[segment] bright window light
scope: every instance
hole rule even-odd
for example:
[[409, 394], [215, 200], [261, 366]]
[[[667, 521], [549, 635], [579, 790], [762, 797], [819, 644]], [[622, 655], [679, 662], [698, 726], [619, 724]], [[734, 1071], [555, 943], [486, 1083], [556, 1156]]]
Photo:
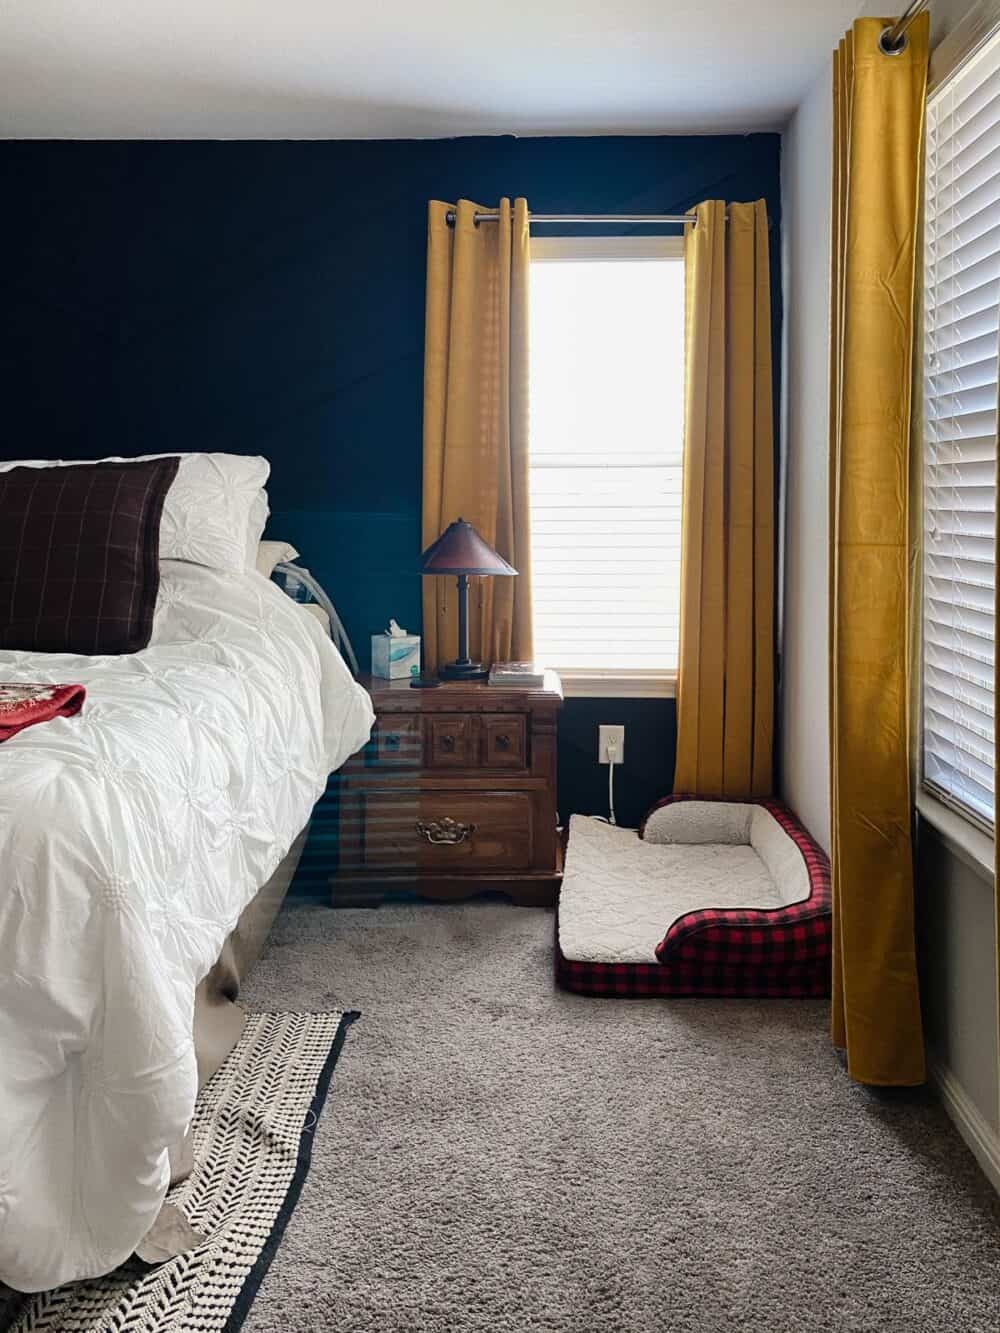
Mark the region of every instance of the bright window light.
[[678, 654], [684, 371], [684, 268], [680, 238], [598, 237], [533, 240], [531, 274], [530, 440], [535, 654], [545, 664], [565, 671], [675, 673]]
[[997, 407], [1000, 372], [1000, 114], [1000, 32], [931, 95], [927, 108], [923, 315], [923, 786], [978, 824], [993, 828], [995, 778], [995, 637]]

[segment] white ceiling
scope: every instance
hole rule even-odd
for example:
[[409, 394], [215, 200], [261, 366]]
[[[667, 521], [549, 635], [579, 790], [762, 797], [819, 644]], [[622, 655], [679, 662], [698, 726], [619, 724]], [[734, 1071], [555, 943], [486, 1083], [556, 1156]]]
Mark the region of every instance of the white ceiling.
[[860, 5], [859, 0], [492, 0], [176, 0], [0, 0], [0, 138], [386, 138], [510, 132], [519, 134], [709, 132], [780, 128]]

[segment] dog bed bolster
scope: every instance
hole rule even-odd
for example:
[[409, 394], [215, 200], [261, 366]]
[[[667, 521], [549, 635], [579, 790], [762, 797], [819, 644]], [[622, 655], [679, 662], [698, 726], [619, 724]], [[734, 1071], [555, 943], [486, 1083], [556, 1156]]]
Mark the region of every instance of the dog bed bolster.
[[749, 844], [764, 863], [780, 893], [781, 905], [770, 908], [707, 907], [686, 913], [671, 924], [654, 951], [660, 964], [683, 968], [701, 966], [735, 971], [825, 965], [831, 954], [831, 894], [829, 862], [825, 854], [792, 813], [778, 801], [766, 799], [740, 803], [680, 794], [661, 799], [647, 814], [640, 827], [639, 836], [653, 842]]

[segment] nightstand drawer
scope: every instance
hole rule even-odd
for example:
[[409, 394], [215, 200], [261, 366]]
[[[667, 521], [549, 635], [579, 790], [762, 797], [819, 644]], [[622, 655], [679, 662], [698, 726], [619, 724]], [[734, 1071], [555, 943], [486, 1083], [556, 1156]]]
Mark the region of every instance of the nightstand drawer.
[[478, 756], [477, 735], [478, 717], [470, 714], [442, 714], [429, 716], [426, 721], [427, 733], [427, 763], [429, 768], [474, 768], [477, 764]]
[[386, 892], [411, 890], [434, 900], [453, 900], [488, 891], [500, 891], [525, 904], [551, 904], [562, 872], [556, 825], [556, 724], [562, 698], [558, 680], [550, 674], [543, 689], [494, 688], [482, 681], [442, 681], [437, 688], [412, 690], [408, 680], [384, 680], [365, 675], [359, 680], [371, 697], [377, 721], [370, 743], [345, 763], [338, 776], [337, 871], [330, 881], [336, 905], [374, 905]]
[[488, 768], [520, 769], [527, 767], [526, 718], [524, 714], [506, 714], [482, 716], [482, 764]]
[[378, 719], [373, 736], [375, 762], [380, 766], [406, 767], [419, 768], [423, 763], [423, 734], [420, 716], [389, 714]]
[[533, 852], [533, 812], [531, 795], [524, 792], [400, 792], [376, 791], [363, 794], [363, 867], [404, 872], [408, 866], [424, 871], [523, 870], [531, 865]]

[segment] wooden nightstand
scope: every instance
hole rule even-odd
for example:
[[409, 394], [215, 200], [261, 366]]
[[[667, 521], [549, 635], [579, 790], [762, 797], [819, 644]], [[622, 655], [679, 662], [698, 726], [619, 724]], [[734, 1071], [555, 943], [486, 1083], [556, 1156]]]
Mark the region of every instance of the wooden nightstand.
[[330, 881], [335, 905], [377, 904], [387, 889], [410, 889], [434, 899], [460, 899], [490, 889], [504, 892], [521, 905], [554, 904], [561, 875], [562, 855], [556, 828], [556, 728], [563, 693], [556, 673], [549, 673], [542, 689], [491, 687], [484, 683], [444, 682], [437, 689], [411, 689], [407, 680], [389, 681], [362, 675], [359, 680], [372, 696], [377, 721], [368, 745], [340, 770], [339, 869]]

